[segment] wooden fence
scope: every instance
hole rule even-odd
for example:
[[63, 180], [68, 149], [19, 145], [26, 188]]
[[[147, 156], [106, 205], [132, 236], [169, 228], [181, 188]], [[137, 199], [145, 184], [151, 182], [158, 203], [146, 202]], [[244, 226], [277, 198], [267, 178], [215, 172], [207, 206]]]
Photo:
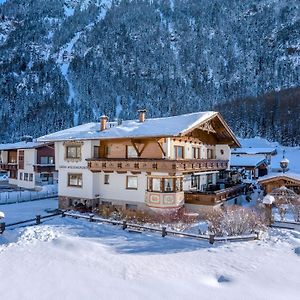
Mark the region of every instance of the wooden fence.
[[80, 218], [88, 220], [90, 222], [97, 222], [106, 223], [114, 225], [120, 225], [124, 231], [126, 229], [130, 231], [137, 230], [136, 232], [140, 232], [147, 231], [156, 232], [160, 233], [162, 237], [169, 235], [180, 237], [194, 238], [195, 239], [208, 241], [210, 244], [214, 244], [214, 242], [224, 242], [229, 241], [227, 242], [247, 241], [259, 239], [259, 232], [253, 234], [238, 236], [217, 237], [212, 234], [208, 235], [204, 235], [178, 231], [167, 229], [164, 225], [160, 228], [151, 226], [146, 226], [128, 222], [125, 220], [121, 221], [113, 220], [106, 219], [92, 215], [85, 215], [73, 213], [63, 212], [62, 215], [63, 217], [67, 216], [68, 217], [76, 218], [76, 219]]

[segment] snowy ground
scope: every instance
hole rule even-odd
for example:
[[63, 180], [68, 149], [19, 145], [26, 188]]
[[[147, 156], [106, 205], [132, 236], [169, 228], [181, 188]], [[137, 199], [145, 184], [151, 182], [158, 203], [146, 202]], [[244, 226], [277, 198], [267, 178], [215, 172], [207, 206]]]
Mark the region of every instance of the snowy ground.
[[[292, 231], [271, 230], [263, 240], [259, 241], [217, 244], [212, 246], [207, 243], [195, 240], [170, 237], [163, 238], [156, 234], [136, 234], [121, 230], [113, 226], [90, 223], [86, 221], [57, 217], [38, 226], [8, 230], [0, 237], [0, 289], [1, 299], [13, 300], [58, 299], [155, 299], [287, 299], [299, 299], [300, 233]], [[44, 209], [54, 209], [58, 203], [54, 199], [0, 206], [6, 214], [8, 222], [33, 216], [37, 214], [44, 214]]]

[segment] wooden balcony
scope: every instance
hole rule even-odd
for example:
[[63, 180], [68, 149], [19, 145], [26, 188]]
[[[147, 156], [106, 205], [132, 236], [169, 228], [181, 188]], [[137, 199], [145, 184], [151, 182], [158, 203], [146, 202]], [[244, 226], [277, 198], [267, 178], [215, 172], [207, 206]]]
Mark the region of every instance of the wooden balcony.
[[165, 159], [144, 159], [132, 158], [128, 159], [98, 158], [93, 158], [91, 159], [87, 159], [88, 163], [88, 169], [93, 172], [99, 172], [104, 171], [108, 172], [119, 171], [129, 171], [158, 172], [166, 172], [170, 173], [181, 172], [186, 173], [193, 172], [225, 170], [228, 166], [228, 160], [206, 159], [173, 160]]
[[0, 163], [0, 170], [11, 171], [16, 171], [18, 166], [18, 164], [16, 163]]
[[55, 171], [55, 164], [35, 164], [34, 167], [34, 172], [39, 173], [43, 173], [43, 172], [47, 173], [51, 173]]
[[208, 192], [199, 192], [193, 191], [185, 192], [184, 196], [185, 202], [185, 203], [189, 204], [204, 205], [214, 205], [219, 204], [225, 201], [240, 195], [244, 193], [245, 186], [244, 184], [240, 184], [235, 186], [227, 188], [220, 190]]

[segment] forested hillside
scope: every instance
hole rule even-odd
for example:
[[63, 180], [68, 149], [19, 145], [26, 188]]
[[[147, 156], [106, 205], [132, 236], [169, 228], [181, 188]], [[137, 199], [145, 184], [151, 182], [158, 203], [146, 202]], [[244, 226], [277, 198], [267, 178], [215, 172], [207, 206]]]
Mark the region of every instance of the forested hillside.
[[[147, 108], [149, 116], [165, 116], [200, 110], [219, 109], [224, 112], [226, 119], [241, 136], [260, 135], [286, 143], [300, 144], [300, 135], [296, 125], [299, 118], [294, 108], [286, 104], [283, 96], [277, 101], [275, 96], [270, 100], [262, 95], [287, 90], [289, 102], [299, 106], [299, 91], [291, 88], [299, 87], [300, 67], [300, 5], [298, 0], [252, 0], [248, 1], [232, 0], [55, 0], [7, 0], [0, 7], [0, 142], [17, 140], [24, 134], [37, 136], [89, 121], [97, 120], [103, 112], [113, 118], [134, 118], [138, 108]], [[288, 125], [282, 126], [283, 117]]]

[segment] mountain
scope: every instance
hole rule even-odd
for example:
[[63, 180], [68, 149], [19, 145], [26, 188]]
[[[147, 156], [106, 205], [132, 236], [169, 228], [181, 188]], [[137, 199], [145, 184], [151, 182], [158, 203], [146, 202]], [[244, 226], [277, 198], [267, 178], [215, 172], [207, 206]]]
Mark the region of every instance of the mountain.
[[[286, 111], [270, 110], [264, 95], [296, 91], [299, 86], [300, 68], [300, 22], [299, 11], [300, 5], [298, 0], [252, 0], [246, 1], [228, 0], [54, 0], [6, 0], [0, 7], [0, 142], [17, 140], [24, 134], [38, 136], [85, 122], [97, 120], [103, 112], [112, 118], [134, 118], [138, 108], [147, 108], [148, 116], [166, 116], [195, 111], [220, 108], [227, 120], [240, 135], [245, 137], [259, 135], [288, 144], [300, 144], [300, 129], [282, 130], [279, 121], [280, 132], [276, 135], [270, 122], [263, 122], [263, 118], [281, 118]], [[291, 113], [286, 119], [294, 124], [298, 123], [298, 115]], [[253, 105], [259, 105], [257, 118], [251, 119], [255, 112]], [[260, 99], [252, 102], [248, 99]], [[288, 136], [281, 137], [282, 132]], [[300, 97], [297, 91], [295, 97]], [[280, 101], [285, 102], [283, 96]]]

